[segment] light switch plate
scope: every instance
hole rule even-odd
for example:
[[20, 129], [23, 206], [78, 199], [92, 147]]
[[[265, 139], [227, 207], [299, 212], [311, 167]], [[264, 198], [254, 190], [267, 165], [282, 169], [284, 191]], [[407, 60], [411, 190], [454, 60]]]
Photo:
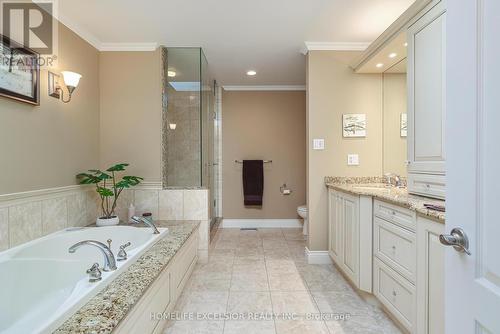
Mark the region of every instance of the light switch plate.
[[325, 140], [323, 139], [313, 139], [313, 149], [316, 150], [324, 150], [325, 148]]
[[347, 160], [347, 164], [350, 166], [355, 166], [359, 165], [359, 155], [357, 154], [348, 154]]

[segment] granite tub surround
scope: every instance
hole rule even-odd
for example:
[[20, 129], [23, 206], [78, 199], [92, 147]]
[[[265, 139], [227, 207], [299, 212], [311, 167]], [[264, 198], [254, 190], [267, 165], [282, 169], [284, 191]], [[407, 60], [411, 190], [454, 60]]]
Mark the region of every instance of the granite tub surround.
[[333, 189], [357, 195], [371, 196], [375, 198], [407, 208], [412, 210], [423, 216], [430, 218], [443, 223], [445, 222], [445, 213], [425, 208], [424, 204], [431, 204], [445, 206], [445, 201], [409, 194], [407, 188], [399, 188], [388, 185], [384, 182], [384, 178], [370, 177], [343, 178], [331, 177], [326, 177], [325, 182], [326, 186]]
[[199, 221], [156, 221], [156, 227], [169, 227], [169, 232], [159, 240], [123, 273], [114, 280], [57, 329], [54, 333], [64, 334], [85, 333], [110, 333], [120, 322], [140, 299], [147, 289], [155, 280], [190, 236], [198, 231]]

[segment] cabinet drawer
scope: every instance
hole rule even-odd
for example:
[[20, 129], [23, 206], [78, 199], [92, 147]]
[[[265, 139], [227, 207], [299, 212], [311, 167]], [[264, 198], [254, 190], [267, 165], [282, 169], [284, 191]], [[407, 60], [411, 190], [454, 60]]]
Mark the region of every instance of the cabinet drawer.
[[445, 175], [441, 175], [419, 174], [410, 173], [408, 176], [408, 191], [411, 193], [434, 198], [445, 199]]
[[400, 322], [403, 326], [411, 332], [414, 332], [415, 306], [415, 286], [393, 270], [377, 258], [374, 258], [374, 294], [380, 301]]
[[401, 226], [410, 230], [415, 231], [416, 225], [416, 214], [411, 210], [395, 205], [384, 202], [379, 200], [374, 200], [374, 214], [378, 217]]
[[388, 265], [413, 283], [415, 283], [416, 277], [416, 234], [384, 220], [376, 217], [374, 220], [374, 254]]

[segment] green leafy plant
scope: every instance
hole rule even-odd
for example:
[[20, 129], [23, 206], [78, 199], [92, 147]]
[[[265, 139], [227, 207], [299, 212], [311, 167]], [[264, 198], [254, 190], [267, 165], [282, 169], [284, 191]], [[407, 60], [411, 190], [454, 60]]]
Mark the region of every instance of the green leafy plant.
[[81, 173], [77, 175], [80, 184], [86, 185], [95, 184], [97, 192], [101, 199], [102, 218], [108, 219], [113, 217], [116, 207], [118, 199], [123, 190], [140, 184], [143, 178], [135, 176], [124, 176], [117, 182], [116, 173], [124, 171], [129, 164], [125, 163], [119, 163], [103, 171], [99, 170], [88, 170], [88, 173]]

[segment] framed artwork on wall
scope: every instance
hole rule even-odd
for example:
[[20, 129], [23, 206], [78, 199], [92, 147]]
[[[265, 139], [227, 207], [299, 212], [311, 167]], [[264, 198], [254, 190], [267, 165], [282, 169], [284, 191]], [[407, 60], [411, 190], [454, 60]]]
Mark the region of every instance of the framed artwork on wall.
[[0, 35], [0, 96], [35, 105], [39, 105], [39, 101], [40, 95], [39, 91], [40, 71], [37, 53], [10, 40], [8, 37]]
[[400, 136], [403, 137], [407, 137], [407, 113], [402, 113], [400, 117]]
[[343, 137], [366, 137], [366, 114], [343, 114]]

